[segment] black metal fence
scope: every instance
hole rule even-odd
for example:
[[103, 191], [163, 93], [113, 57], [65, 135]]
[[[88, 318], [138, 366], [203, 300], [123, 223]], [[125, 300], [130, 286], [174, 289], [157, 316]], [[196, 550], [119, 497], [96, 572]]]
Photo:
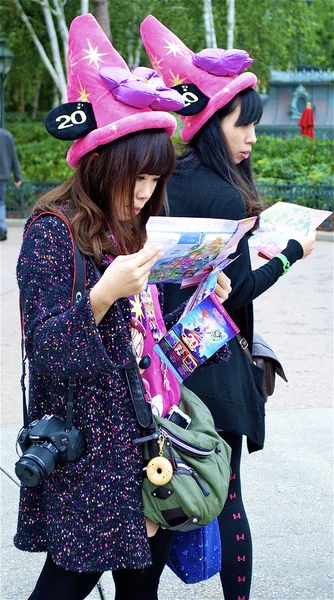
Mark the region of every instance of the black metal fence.
[[[291, 184], [279, 184], [275, 185], [259, 184], [258, 189], [262, 202], [265, 206], [269, 206], [278, 201], [288, 202], [319, 209], [334, 211], [334, 186], [325, 184], [321, 184], [312, 186], [299, 185]], [[57, 186], [61, 182], [42, 182], [32, 181], [23, 183], [20, 188], [15, 188], [12, 182], [8, 185], [6, 197], [7, 217], [13, 217], [26, 218], [29, 214], [36, 201], [41, 195]], [[329, 230], [334, 221], [328, 218], [324, 224], [325, 230]]]

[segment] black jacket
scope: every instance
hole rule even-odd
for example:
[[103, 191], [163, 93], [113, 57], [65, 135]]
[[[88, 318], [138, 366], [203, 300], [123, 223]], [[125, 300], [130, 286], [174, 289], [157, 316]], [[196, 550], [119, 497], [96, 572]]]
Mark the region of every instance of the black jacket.
[[[252, 366], [234, 338], [228, 343], [233, 356], [225, 363], [210, 365], [204, 365], [186, 380], [186, 385], [201, 397], [211, 410], [217, 427], [230, 432], [248, 435], [248, 447], [250, 451], [262, 448], [264, 440], [264, 404], [261, 391], [262, 381], [262, 371], [255, 366]], [[168, 184], [168, 198], [171, 216], [227, 219], [238, 220], [246, 217], [242, 195], [234, 187], [212, 171], [193, 160], [181, 160]], [[273, 285], [282, 274], [282, 262], [278, 259], [272, 259], [256, 270], [252, 271], [247, 236], [243, 237], [239, 244], [235, 255], [242, 254], [239, 258], [224, 270], [226, 275], [231, 279], [232, 291], [224, 306], [251, 346], [253, 331], [253, 300]], [[193, 293], [194, 288], [181, 289], [173, 284], [164, 285], [165, 296], [165, 311], [169, 312]], [[302, 247], [297, 241], [290, 240], [284, 252], [291, 264], [302, 257]]]

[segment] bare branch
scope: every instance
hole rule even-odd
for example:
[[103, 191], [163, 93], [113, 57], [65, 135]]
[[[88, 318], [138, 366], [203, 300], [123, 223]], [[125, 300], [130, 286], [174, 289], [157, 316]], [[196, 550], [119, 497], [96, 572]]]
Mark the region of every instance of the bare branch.
[[235, 13], [235, 0], [227, 0], [227, 6], [228, 10], [227, 19], [227, 49], [232, 49], [234, 44], [234, 35]]
[[206, 46], [213, 48], [217, 48], [217, 44], [215, 30], [212, 6], [211, 0], [203, 0], [203, 15], [205, 28]]
[[81, 6], [80, 13], [81, 15], [86, 14], [89, 12], [89, 0], [81, 0]]
[[65, 65], [66, 61], [68, 46], [68, 29], [66, 23], [65, 16], [63, 8], [64, 3], [59, 3], [59, 0], [52, 0], [55, 7], [59, 31], [62, 40], [64, 57]]
[[12, 4], [16, 8], [21, 19], [26, 26], [31, 36], [41, 58], [44, 64], [56, 86], [60, 91], [60, 81], [57, 73], [47, 55], [35, 31], [23, 9], [19, 1], [20, 0], [11, 0]]
[[[45, 5], [45, 0], [30, 0], [33, 2], [41, 6], [42, 7], [46, 6]], [[56, 15], [56, 11], [53, 10], [51, 6], [50, 9], [52, 13], [52, 14]]]
[[61, 98], [62, 102], [66, 102], [66, 81], [60, 55], [58, 40], [49, 4], [48, 0], [44, 0], [42, 7], [50, 42], [53, 59], [54, 66], [58, 76], [59, 82], [58, 88], [61, 94]]

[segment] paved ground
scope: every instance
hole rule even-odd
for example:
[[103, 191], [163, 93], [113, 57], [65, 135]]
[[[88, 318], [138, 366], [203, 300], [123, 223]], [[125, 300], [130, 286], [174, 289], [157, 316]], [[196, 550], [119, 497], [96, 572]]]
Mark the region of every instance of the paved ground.
[[[267, 439], [264, 451], [249, 456], [244, 452], [243, 467], [244, 496], [253, 533], [254, 551], [254, 568], [252, 600], [333, 600], [332, 537], [332, 449], [333, 353], [333, 243], [319, 240], [312, 256], [299, 263], [256, 303], [257, 329], [272, 345], [284, 364], [289, 383], [278, 382], [275, 396], [269, 399], [267, 413]], [[1, 464], [14, 478], [15, 438], [21, 423], [20, 366], [20, 339], [15, 268], [22, 232], [21, 226], [10, 226], [7, 242], [1, 244], [1, 371], [2, 379]], [[1, 472], [1, 527], [2, 559], [0, 600], [26, 600], [33, 587], [44, 559], [43, 555], [23, 553], [13, 548], [12, 539], [16, 525], [18, 489], [14, 482]], [[218, 576], [202, 584], [186, 586], [166, 568], [160, 587], [160, 600], [223, 600]], [[105, 574], [101, 580], [106, 600], [113, 600], [113, 588], [110, 574]], [[88, 599], [97, 600], [101, 597], [96, 588]], [[263, 264], [255, 255], [253, 265]]]

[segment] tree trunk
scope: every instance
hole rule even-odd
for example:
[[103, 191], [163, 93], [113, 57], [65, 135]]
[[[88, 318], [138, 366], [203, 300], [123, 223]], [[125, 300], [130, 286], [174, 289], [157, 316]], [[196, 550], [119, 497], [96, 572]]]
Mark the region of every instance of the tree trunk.
[[86, 14], [89, 12], [89, 0], [81, 0], [81, 6], [80, 13], [81, 15]]
[[110, 22], [108, 8], [108, 4], [107, 0], [92, 0], [94, 16], [102, 29], [110, 41], [112, 39], [110, 27]]
[[25, 90], [23, 81], [21, 79], [19, 88], [20, 90], [20, 103], [19, 101], [20, 110], [19, 112], [23, 114], [24, 112], [25, 114]]
[[227, 0], [227, 6], [228, 10], [227, 17], [227, 49], [232, 49], [234, 45], [234, 35], [235, 13], [235, 0]]
[[63, 4], [60, 4], [59, 0], [53, 0], [54, 7], [56, 12], [58, 27], [60, 34], [63, 46], [64, 62], [66, 64], [67, 55], [68, 47], [68, 29], [66, 23], [65, 16], [63, 8]]
[[217, 44], [215, 30], [212, 6], [211, 0], [203, 0], [203, 15], [205, 30], [205, 39], [207, 48], [217, 48]]
[[45, 20], [49, 37], [54, 67], [58, 76], [59, 84], [59, 90], [61, 93], [61, 100], [64, 104], [67, 100], [66, 85], [66, 80], [60, 54], [58, 41], [57, 34], [55, 28], [51, 11], [48, 0], [44, 0], [42, 7]]
[[63, 73], [61, 78], [48, 57], [35, 31], [21, 5], [19, 0], [11, 0], [13, 5], [17, 10], [21, 19], [26, 26], [32, 38], [40, 56], [53, 81], [59, 92], [61, 94], [62, 102], [66, 102], [66, 90], [65, 77]]
[[32, 118], [35, 118], [38, 110], [39, 104], [40, 91], [41, 87], [41, 83], [39, 80], [36, 85], [35, 95], [34, 98], [32, 106], [32, 112], [31, 114]]

